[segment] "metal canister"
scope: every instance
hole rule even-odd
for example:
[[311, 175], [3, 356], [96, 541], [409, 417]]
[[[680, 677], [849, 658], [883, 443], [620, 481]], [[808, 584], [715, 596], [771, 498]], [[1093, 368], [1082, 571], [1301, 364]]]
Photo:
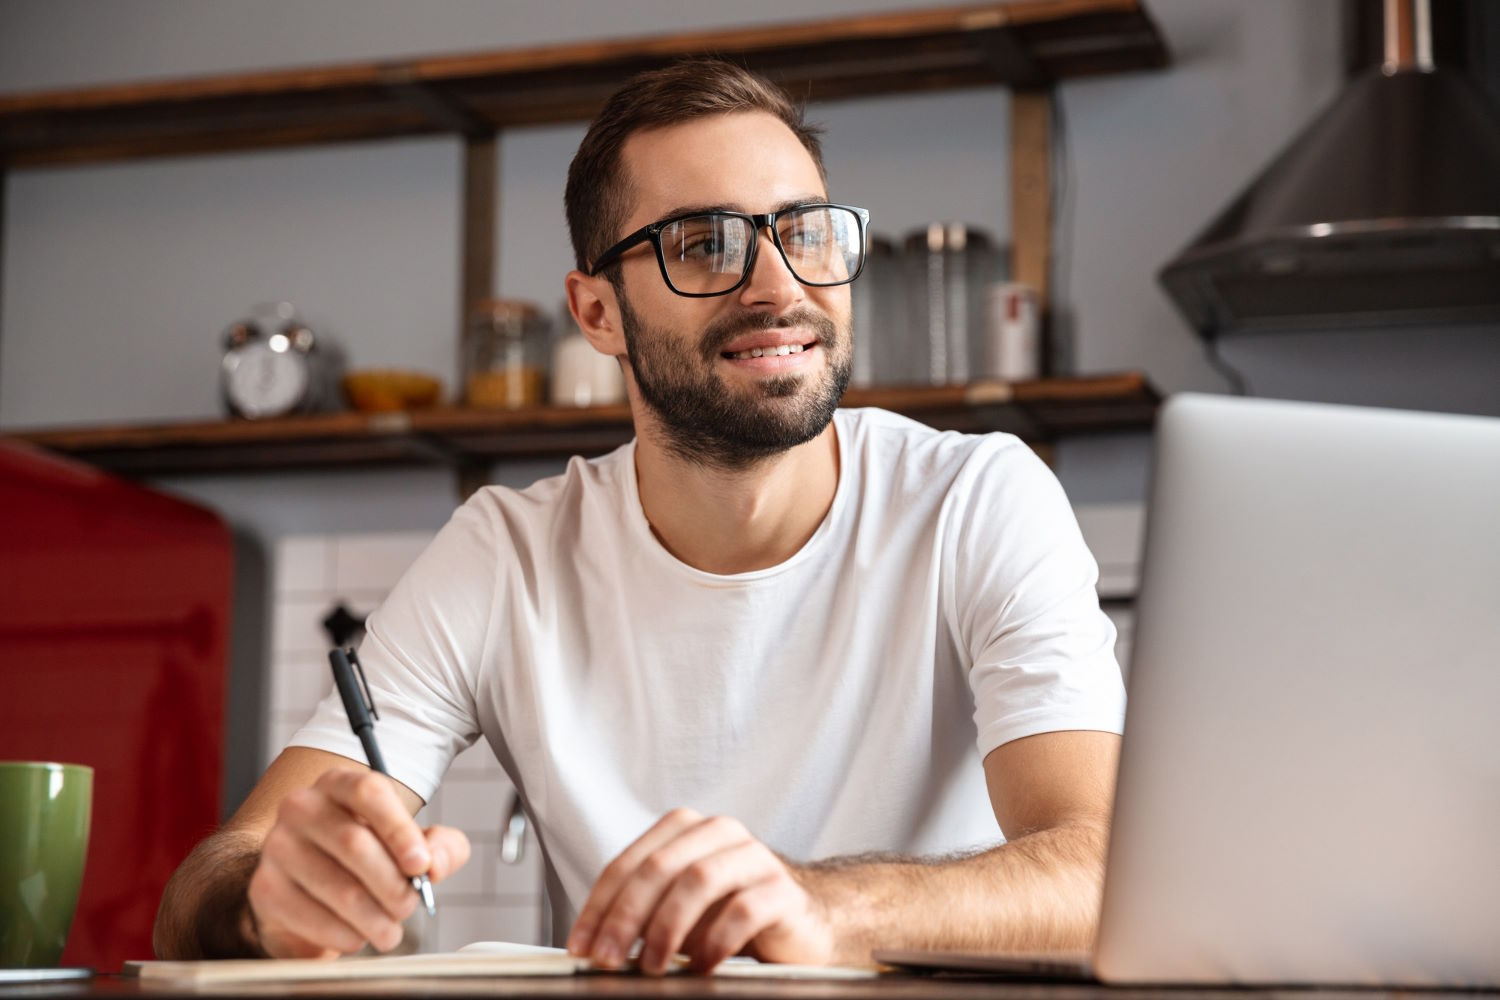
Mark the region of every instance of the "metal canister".
[[1008, 254], [998, 249], [985, 232], [963, 223], [934, 223], [908, 234], [904, 244], [911, 332], [925, 345], [925, 381], [934, 384], [962, 383], [971, 380], [979, 370], [979, 358], [984, 328], [984, 289], [1008, 273]]

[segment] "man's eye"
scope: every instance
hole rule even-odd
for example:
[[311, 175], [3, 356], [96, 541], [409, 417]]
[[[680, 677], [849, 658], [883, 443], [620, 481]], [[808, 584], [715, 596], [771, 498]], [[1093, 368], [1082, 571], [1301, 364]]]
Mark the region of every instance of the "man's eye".
[[783, 245], [790, 247], [807, 248], [822, 247], [828, 243], [828, 235], [825, 229], [821, 227], [796, 227], [781, 236]]
[[720, 235], [706, 235], [685, 240], [681, 248], [680, 255], [683, 260], [702, 260], [721, 256], [725, 253], [727, 245]]

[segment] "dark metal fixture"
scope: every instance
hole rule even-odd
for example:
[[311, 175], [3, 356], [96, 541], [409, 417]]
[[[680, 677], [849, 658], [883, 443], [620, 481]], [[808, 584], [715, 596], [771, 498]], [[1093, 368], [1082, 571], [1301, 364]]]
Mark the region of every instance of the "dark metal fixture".
[[341, 599], [322, 620], [321, 624], [335, 648], [341, 648], [352, 644], [364, 631], [366, 616], [355, 615]]
[[1500, 322], [1500, 113], [1467, 77], [1433, 64], [1428, 0], [1385, 0], [1385, 59], [1358, 78], [1159, 275], [1159, 280], [1191, 325], [1206, 339], [1240, 332], [1329, 328], [1348, 326]]

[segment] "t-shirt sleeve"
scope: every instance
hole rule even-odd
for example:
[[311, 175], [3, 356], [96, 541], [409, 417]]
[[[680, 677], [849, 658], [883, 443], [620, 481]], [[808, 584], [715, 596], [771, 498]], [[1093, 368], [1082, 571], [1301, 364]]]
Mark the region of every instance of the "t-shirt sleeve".
[[1068, 730], [1124, 731], [1125, 692], [1114, 650], [1117, 630], [1098, 605], [1098, 568], [1054, 473], [1028, 448], [1013, 439], [988, 438], [972, 457], [955, 487], [947, 539], [953, 573], [950, 614], [956, 640], [967, 655], [980, 756], [1010, 741], [1038, 733]]
[[[369, 617], [359, 655], [376, 710], [375, 732], [389, 773], [428, 802], [455, 755], [473, 743], [479, 733], [474, 682], [483, 661], [495, 589], [495, 538], [488, 516], [472, 502], [459, 509], [397, 583], [383, 603]], [[319, 704], [310, 720], [292, 738], [289, 745], [312, 747], [364, 761], [362, 747], [352, 731], [336, 690]]]

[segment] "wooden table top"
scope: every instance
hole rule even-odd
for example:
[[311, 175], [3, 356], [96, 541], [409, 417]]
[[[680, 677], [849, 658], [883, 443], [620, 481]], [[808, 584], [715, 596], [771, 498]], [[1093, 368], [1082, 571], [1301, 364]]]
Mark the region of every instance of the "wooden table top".
[[[592, 975], [567, 977], [439, 978], [233, 985], [214, 987], [172, 987], [107, 973], [88, 981], [0, 986], [0, 1000], [24, 997], [81, 998], [178, 997], [182, 996], [413, 997], [660, 998], [664, 1000], [698, 997], [768, 1000], [987, 1000], [1094, 1000], [1099, 997], [1120, 1000], [1164, 996], [1179, 1000], [1214, 997], [1286, 997], [1299, 994], [1320, 1000], [1369, 1000], [1408, 995], [1406, 990], [1305, 988], [1277, 986], [1246, 988], [1190, 988], [1110, 987], [1093, 984], [910, 975], [894, 975], [872, 980], [846, 981], [813, 981], [734, 979], [679, 975], [659, 979], [630, 975]], [[1420, 991], [1424, 998], [1475, 996], [1472, 991]]]

